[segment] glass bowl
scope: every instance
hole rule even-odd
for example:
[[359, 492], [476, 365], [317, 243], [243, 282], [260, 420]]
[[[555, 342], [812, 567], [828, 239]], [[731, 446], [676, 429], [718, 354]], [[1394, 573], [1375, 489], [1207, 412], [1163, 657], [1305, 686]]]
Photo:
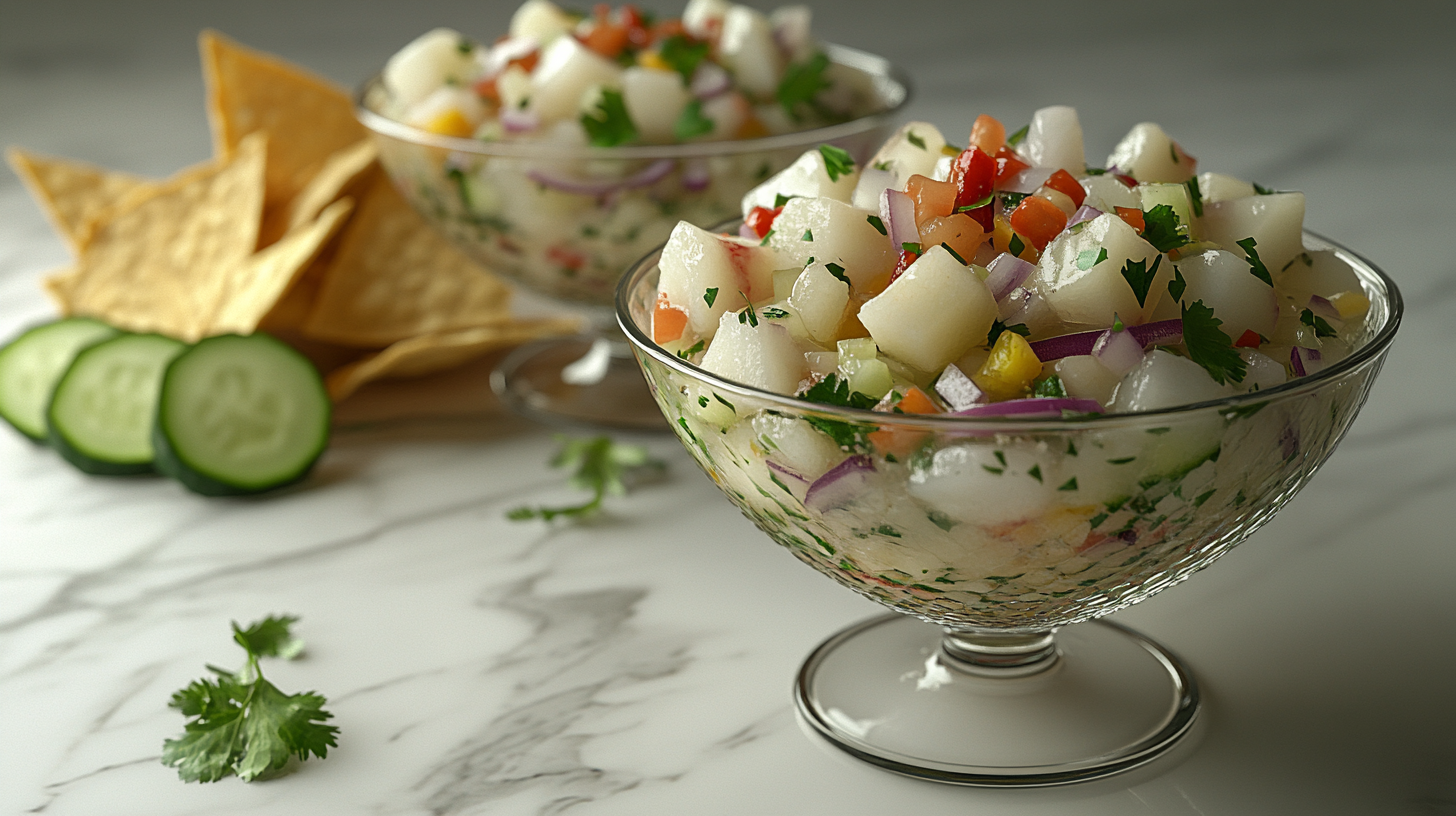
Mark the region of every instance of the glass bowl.
[[1129, 606], [1189, 577], [1260, 527], [1304, 486], [1349, 428], [1377, 375], [1401, 319], [1402, 303], [1394, 284], [1373, 265], [1323, 238], [1305, 233], [1307, 247], [1332, 250], [1355, 271], [1372, 303], [1359, 344], [1349, 356], [1315, 373], [1269, 390], [1147, 413], [1052, 419], [1020, 419], [908, 415], [817, 405], [727, 381], [667, 352], [649, 339], [659, 256], [651, 254], [624, 278], [618, 291], [617, 312], [658, 405], [693, 457], [751, 521], [805, 564], [897, 612], [851, 627], [820, 646], [804, 665], [796, 685], [800, 714], [817, 732], [855, 756], [906, 775], [974, 785], [1051, 785], [1104, 776], [1147, 762], [1173, 745], [1191, 726], [1199, 706], [1193, 674], [1168, 650], [1117, 625], [1087, 622]]
[[525, 299], [524, 311], [569, 309], [585, 319], [585, 337], [534, 345], [515, 354], [498, 369], [493, 382], [507, 403], [538, 418], [627, 427], [661, 427], [661, 417], [640, 385], [641, 376], [615, 326], [611, 301], [621, 273], [652, 248], [664, 242], [680, 219], [704, 226], [739, 217], [742, 195], [820, 143], [836, 144], [863, 161], [888, 137], [910, 97], [909, 77], [882, 58], [841, 46], [824, 46], [832, 62], [860, 70], [881, 105], [877, 111], [843, 123], [793, 133], [743, 140], [600, 148], [537, 142], [492, 142], [430, 134], [377, 113], [383, 90], [379, 76], [366, 83], [357, 95], [357, 116], [375, 137], [382, 165], [397, 187], [424, 218], [485, 267], [544, 299]]

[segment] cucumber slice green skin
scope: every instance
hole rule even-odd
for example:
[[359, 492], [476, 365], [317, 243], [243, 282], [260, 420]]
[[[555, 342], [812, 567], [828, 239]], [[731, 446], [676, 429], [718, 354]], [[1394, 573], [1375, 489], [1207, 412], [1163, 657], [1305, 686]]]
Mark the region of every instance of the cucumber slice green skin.
[[169, 362], [186, 349], [186, 343], [159, 335], [125, 333], [91, 345], [79, 352], [54, 388], [46, 413], [50, 444], [64, 459], [83, 472], [98, 475], [134, 475], [154, 472], [150, 433], [162, 374]]
[[99, 321], [88, 318], [66, 318], [31, 328], [0, 349], [0, 417], [30, 439], [42, 443], [47, 441], [46, 411], [52, 392], [74, 358], [83, 348], [116, 335], [117, 330]]
[[304, 479], [327, 446], [332, 406], [321, 378], [312, 364], [298, 352], [267, 334], [223, 335], [205, 339], [172, 361], [164, 375], [152, 435], [156, 468], [198, 494], [213, 496], [248, 495], [281, 488]]

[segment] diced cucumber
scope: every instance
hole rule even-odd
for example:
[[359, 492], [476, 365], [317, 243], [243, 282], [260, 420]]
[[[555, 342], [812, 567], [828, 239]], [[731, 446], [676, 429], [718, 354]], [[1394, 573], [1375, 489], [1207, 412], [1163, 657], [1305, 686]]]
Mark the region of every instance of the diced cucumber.
[[117, 330], [90, 318], [68, 318], [31, 328], [0, 349], [0, 416], [25, 435], [38, 441], [45, 441], [47, 434], [46, 409], [56, 384], [79, 351], [88, 345], [115, 335]]
[[231, 495], [255, 493], [301, 481], [324, 450], [328, 442], [331, 405], [320, 376], [312, 364], [296, 351], [265, 333], [246, 336], [226, 335], [204, 339], [172, 362], [163, 379], [153, 435], [157, 469], [203, 495]]
[[56, 385], [46, 412], [50, 443], [63, 457], [84, 472], [103, 475], [123, 475], [152, 472], [154, 455], [151, 434], [160, 381], [169, 363], [187, 348], [185, 343], [155, 334], [122, 334], [81, 349]]

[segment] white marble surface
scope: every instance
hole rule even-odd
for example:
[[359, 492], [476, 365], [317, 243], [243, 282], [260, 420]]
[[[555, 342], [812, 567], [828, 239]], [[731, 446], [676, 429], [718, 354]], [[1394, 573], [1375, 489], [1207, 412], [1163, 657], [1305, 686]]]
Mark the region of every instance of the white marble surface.
[[[818, 23], [829, 38], [891, 55], [919, 79], [914, 114], [960, 133], [981, 110], [1018, 124], [1043, 103], [1078, 105], [1094, 157], [1137, 120], [1158, 120], [1206, 166], [1310, 195], [1308, 226], [1353, 246], [1392, 274], [1408, 297], [1406, 324], [1365, 412], [1329, 465], [1281, 516], [1215, 567], [1117, 618], [1174, 647], [1196, 669], [1208, 702], [1198, 736], [1174, 757], [1119, 779], [1051, 791], [983, 792], [904, 780], [857, 764], [809, 740], [794, 722], [788, 688], [799, 661], [821, 638], [876, 609], [795, 563], [739, 516], [668, 437], [648, 441], [672, 465], [673, 482], [637, 492], [590, 526], [507, 523], [506, 507], [565, 495], [549, 468], [550, 433], [503, 415], [345, 429], [311, 481], [285, 494], [254, 500], [202, 500], [165, 481], [90, 479], [7, 431], [0, 445], [0, 812], [57, 814], [542, 813], [840, 814], [903, 811], [1003, 814], [1456, 813], [1455, 580], [1456, 462], [1455, 269], [1448, 242], [1455, 177], [1451, 3], [1322, 5], [1319, 13], [1273, 3], [1201, 4], [820, 3]], [[208, 146], [192, 37], [207, 24], [354, 84], [414, 33], [443, 22], [486, 36], [504, 23], [507, 3], [15, 3], [0, 14], [0, 141], [160, 176], [206, 155]], [[338, 750], [275, 782], [185, 785], [157, 762], [161, 742], [182, 724], [165, 699], [209, 663], [237, 660], [225, 624], [274, 612], [300, 614], [307, 658], [269, 668], [281, 688], [324, 691], [343, 731]], [[50, 314], [36, 279], [66, 261], [65, 251], [8, 171], [0, 174], [0, 336]]]

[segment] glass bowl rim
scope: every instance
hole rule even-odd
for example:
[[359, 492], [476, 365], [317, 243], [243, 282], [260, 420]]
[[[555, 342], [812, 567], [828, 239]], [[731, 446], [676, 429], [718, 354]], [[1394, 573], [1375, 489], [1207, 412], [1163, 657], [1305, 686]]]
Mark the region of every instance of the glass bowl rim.
[[437, 135], [389, 118], [371, 109], [365, 102], [370, 91], [382, 81], [382, 73], [377, 73], [359, 87], [354, 96], [355, 117], [371, 132], [420, 146], [444, 149], [463, 154], [486, 157], [607, 160], [648, 160], [728, 156], [808, 147], [869, 132], [898, 118], [914, 96], [913, 84], [907, 72], [885, 58], [857, 49], [825, 42], [822, 47], [833, 62], [860, 69], [878, 80], [888, 80], [898, 85], [901, 91], [900, 99], [890, 107], [844, 122], [807, 130], [743, 140], [723, 140], [657, 145], [633, 145], [614, 147], [567, 146], [538, 142], [486, 142], [470, 138]]
[[[941, 432], [963, 431], [1013, 433], [1108, 429], [1156, 423], [1159, 418], [1242, 409], [1253, 404], [1298, 397], [1317, 390], [1381, 357], [1390, 347], [1403, 316], [1403, 299], [1393, 280], [1367, 258], [1315, 232], [1303, 230], [1305, 236], [1314, 238], [1347, 258], [1363, 282], [1378, 283], [1386, 300], [1387, 318], [1376, 334], [1345, 358], [1313, 374], [1264, 390], [1252, 391], [1216, 399], [1136, 413], [1092, 414], [1058, 418], [1026, 418], [899, 414], [815, 403], [727, 380], [669, 352], [650, 339], [630, 317], [630, 294], [656, 266], [665, 243], [638, 260], [620, 279], [615, 298], [618, 326], [638, 350], [683, 375], [728, 393], [770, 403], [792, 415], [812, 414], [832, 417], [857, 424], [883, 424]], [[741, 218], [716, 226], [713, 231], [735, 228]], [[1358, 274], [1362, 268], [1369, 278]]]

